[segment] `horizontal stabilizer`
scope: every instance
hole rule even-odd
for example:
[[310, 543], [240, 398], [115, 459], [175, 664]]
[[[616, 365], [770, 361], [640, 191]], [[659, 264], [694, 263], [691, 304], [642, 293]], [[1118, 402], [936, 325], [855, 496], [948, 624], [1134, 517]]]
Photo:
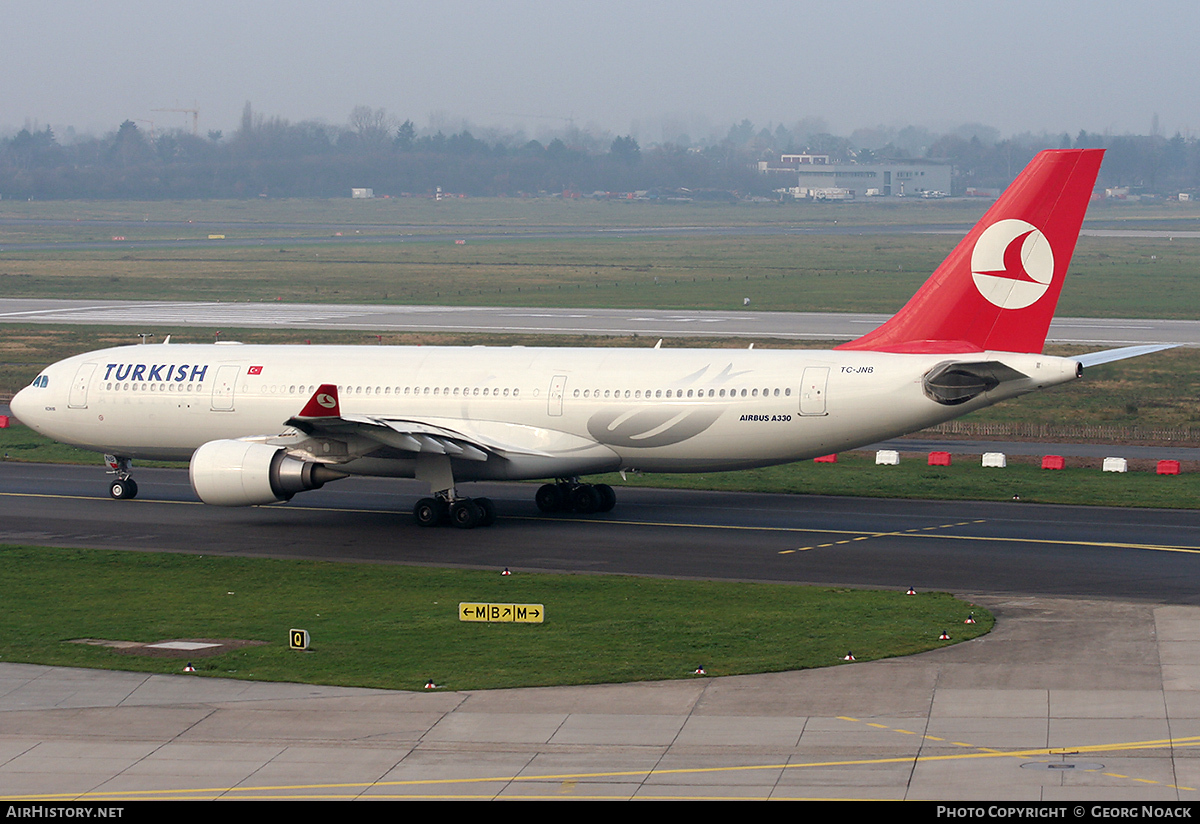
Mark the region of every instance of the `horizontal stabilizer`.
[[1075, 359], [1085, 368], [1140, 356], [1177, 347], [1180, 344], [1146, 344], [1096, 352], [1079, 356]]

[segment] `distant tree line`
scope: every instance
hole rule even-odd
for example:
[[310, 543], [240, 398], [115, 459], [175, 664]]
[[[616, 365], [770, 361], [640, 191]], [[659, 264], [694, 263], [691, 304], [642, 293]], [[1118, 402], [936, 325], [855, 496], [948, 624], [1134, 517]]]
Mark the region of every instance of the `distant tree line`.
[[748, 119], [732, 126], [724, 136], [693, 141], [687, 134], [643, 148], [635, 138], [570, 127], [543, 142], [486, 128], [477, 135], [465, 126], [456, 131], [428, 128], [419, 131], [410, 119], [399, 122], [381, 109], [357, 106], [344, 126], [263, 117], [246, 104], [237, 132], [227, 137], [216, 130], [203, 137], [176, 130], [150, 135], [128, 119], [108, 135], [60, 142], [50, 128], [28, 127], [0, 142], [0, 198], [156, 199], [347, 196], [352, 187], [371, 187], [378, 195], [429, 194], [436, 190], [482, 196], [570, 192], [688, 191], [701, 199], [714, 193], [768, 194], [782, 183], [778, 177], [758, 174], [754, 162], [787, 153], [807, 152], [830, 155], [833, 161], [858, 162], [922, 157], [953, 163], [955, 194], [969, 187], [1002, 188], [1043, 147], [1101, 147], [1108, 150], [1099, 185], [1128, 187], [1146, 193], [1171, 194], [1200, 189], [1200, 143], [1195, 138], [1129, 135], [1023, 135], [1003, 139], [989, 126], [969, 125], [940, 136], [918, 127], [858, 129], [847, 138], [830, 134], [820, 119], [757, 129]]
[[1111, 136], [1081, 131], [1074, 139], [1063, 133], [1057, 141], [1008, 139], [986, 144], [975, 138], [967, 140], [956, 136], [944, 136], [930, 145], [929, 156], [949, 159], [954, 165], [955, 186], [960, 190], [969, 187], [1000, 188], [1010, 182], [1038, 150], [1048, 148], [1104, 148], [1106, 152], [1098, 185], [1105, 187], [1127, 187], [1134, 193], [1173, 196], [1181, 192], [1196, 193], [1200, 188], [1200, 140], [1183, 138], [1179, 133], [1168, 139], [1160, 135], [1133, 135]]

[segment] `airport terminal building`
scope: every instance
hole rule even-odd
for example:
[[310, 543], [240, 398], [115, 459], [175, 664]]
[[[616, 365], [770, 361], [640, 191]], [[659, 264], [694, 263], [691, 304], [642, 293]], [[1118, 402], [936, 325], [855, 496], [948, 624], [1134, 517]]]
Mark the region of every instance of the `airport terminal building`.
[[951, 192], [951, 165], [940, 161], [910, 159], [866, 164], [844, 163], [830, 163], [828, 155], [783, 154], [778, 164], [760, 160], [758, 167], [761, 173], [775, 175], [795, 175], [796, 187], [802, 191], [826, 191], [841, 190], [849, 192], [852, 197], [876, 196], [891, 197], [917, 197], [936, 192], [943, 197]]

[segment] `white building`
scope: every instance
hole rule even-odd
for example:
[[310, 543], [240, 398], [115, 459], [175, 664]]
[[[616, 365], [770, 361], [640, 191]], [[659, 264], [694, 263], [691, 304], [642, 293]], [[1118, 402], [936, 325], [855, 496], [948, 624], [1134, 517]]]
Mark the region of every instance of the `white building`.
[[938, 161], [912, 160], [886, 161], [872, 164], [830, 163], [827, 155], [782, 155], [778, 166], [763, 160], [757, 166], [762, 173], [797, 175], [796, 184], [799, 189], [846, 189], [856, 197], [866, 196], [869, 190], [877, 190], [879, 196], [919, 196], [927, 192], [950, 193], [952, 165]]

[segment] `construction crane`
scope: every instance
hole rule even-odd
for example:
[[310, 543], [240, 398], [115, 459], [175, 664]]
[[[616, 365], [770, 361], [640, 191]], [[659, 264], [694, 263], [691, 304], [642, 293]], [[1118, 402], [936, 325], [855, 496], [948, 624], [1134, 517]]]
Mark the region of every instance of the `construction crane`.
[[574, 117], [573, 113], [568, 117], [549, 115], [526, 114], [514, 113], [491, 113], [495, 116], [499, 116], [519, 118], [526, 118], [550, 120], [564, 121], [568, 123], [569, 128], [574, 128]]
[[198, 116], [199, 112], [197, 108], [157, 108], [151, 110], [158, 112], [173, 112], [190, 113], [192, 116], [192, 132], [193, 136], [198, 136]]

